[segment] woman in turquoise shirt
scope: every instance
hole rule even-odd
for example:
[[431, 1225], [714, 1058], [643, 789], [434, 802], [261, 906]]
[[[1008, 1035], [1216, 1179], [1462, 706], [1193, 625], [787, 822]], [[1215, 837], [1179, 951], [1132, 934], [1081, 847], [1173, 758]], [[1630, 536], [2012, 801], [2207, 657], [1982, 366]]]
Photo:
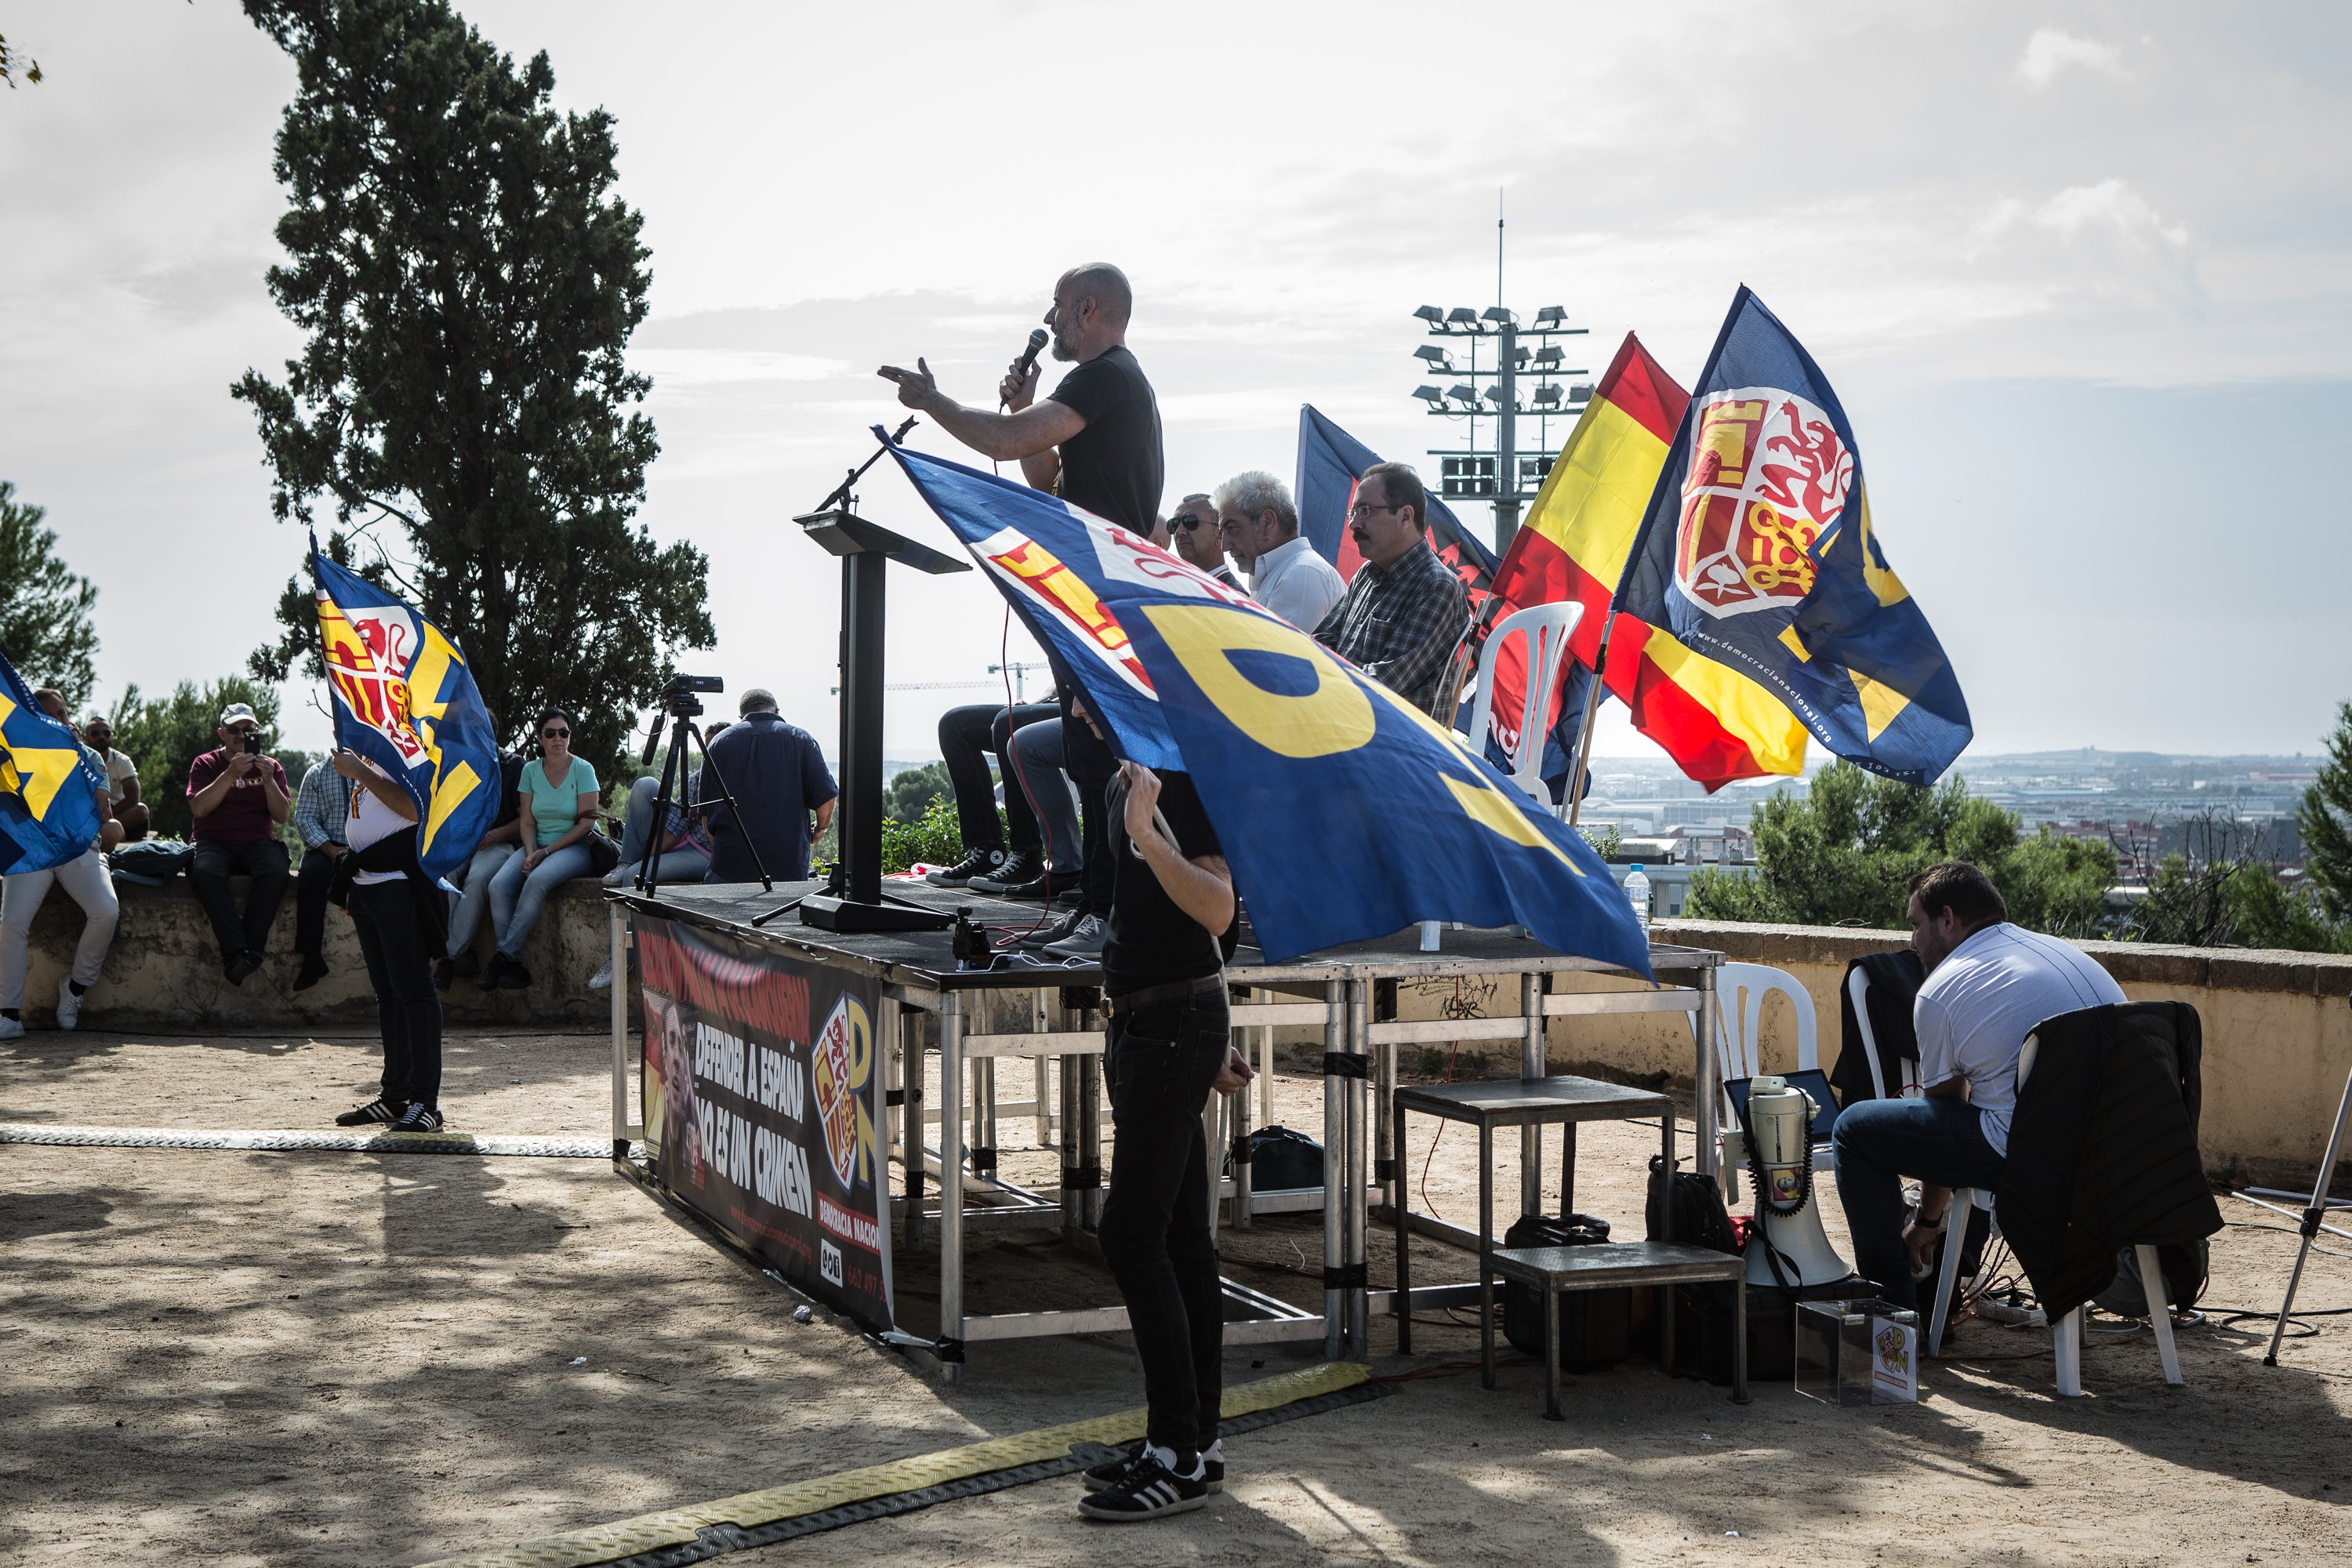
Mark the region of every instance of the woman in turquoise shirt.
[[489, 897], [497, 949], [476, 983], [484, 990], [528, 987], [531, 976], [519, 955], [550, 893], [563, 881], [591, 873], [593, 861], [587, 841], [600, 807], [601, 789], [592, 766], [569, 752], [573, 722], [565, 711], [552, 707], [541, 713], [536, 725], [540, 754], [524, 765], [519, 786], [526, 852], [508, 858], [490, 883]]

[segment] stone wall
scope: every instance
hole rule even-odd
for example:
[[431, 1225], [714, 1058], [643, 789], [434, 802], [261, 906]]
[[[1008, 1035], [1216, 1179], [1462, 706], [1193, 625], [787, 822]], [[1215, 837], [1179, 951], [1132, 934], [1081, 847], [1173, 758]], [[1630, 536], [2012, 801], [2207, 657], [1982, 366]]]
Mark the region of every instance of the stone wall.
[[[331, 972], [324, 981], [299, 994], [290, 989], [299, 963], [293, 952], [294, 893], [290, 884], [274, 924], [264, 967], [237, 987], [226, 983], [212, 931], [189, 882], [182, 876], [159, 888], [117, 881], [121, 920], [99, 981], [85, 999], [84, 1027], [143, 1029], [200, 1026], [298, 1027], [319, 1024], [373, 1025], [376, 1012], [352, 921], [340, 910], [328, 910], [324, 955]], [[586, 985], [608, 948], [606, 902], [594, 880], [574, 880], [551, 896], [523, 952], [534, 983], [526, 990], [484, 993], [469, 979], [458, 978], [444, 997], [451, 1023], [534, 1023], [570, 1020], [589, 1027], [609, 1019], [608, 994]], [[82, 925], [82, 911], [61, 889], [52, 889], [32, 926], [31, 965], [25, 998], [25, 1021], [37, 1029], [52, 1022], [58, 985], [69, 968]], [[477, 937], [477, 951], [488, 954], [491, 939], [486, 915]], [[246, 895], [245, 880], [234, 881], [240, 906]]]
[[[2352, 1066], [2352, 957], [2255, 950], [2181, 948], [2134, 943], [2079, 943], [2109, 972], [2131, 999], [2187, 1001], [2198, 1009], [2203, 1032], [2201, 1142], [2209, 1165], [2307, 1190]], [[1766, 964], [1790, 973], [1813, 1001], [1819, 1066], [1827, 1070], [1839, 1051], [1839, 987], [1852, 958], [1906, 943], [1904, 931], [1662, 921], [1653, 927], [1659, 941], [1722, 951], [1730, 962]], [[1547, 1030], [1547, 1061], [1554, 1072], [1592, 1068], [1620, 1079], [1689, 1084], [1696, 1066], [1693, 1041], [1681, 1015], [1552, 1019]], [[1438, 1017], [1468, 1004], [1489, 1016], [1517, 1012], [1516, 996], [1481, 994], [1479, 981], [1410, 983], [1400, 989], [1401, 1017]], [[1761, 1032], [1767, 1068], [1793, 1068], [1797, 1064], [1793, 1007], [1776, 996], [1764, 1006]], [[1512, 1070], [1517, 1059], [1515, 1043], [1489, 1043], [1460, 1047], [1489, 1071]], [[1578, 989], [1598, 989], [1624, 983], [1579, 979]]]

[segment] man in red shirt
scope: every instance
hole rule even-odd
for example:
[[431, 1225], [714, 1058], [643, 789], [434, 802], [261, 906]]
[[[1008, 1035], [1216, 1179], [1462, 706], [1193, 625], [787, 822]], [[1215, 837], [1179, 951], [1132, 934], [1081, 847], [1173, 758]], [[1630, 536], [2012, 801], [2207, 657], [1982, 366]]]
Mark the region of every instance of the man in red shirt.
[[[291, 798], [285, 772], [278, 761], [260, 752], [260, 725], [251, 707], [236, 702], [222, 710], [218, 731], [223, 747], [193, 759], [186, 791], [193, 816], [194, 858], [188, 875], [216, 935], [228, 983], [238, 985], [261, 966], [268, 934], [289, 880], [289, 855], [275, 830], [290, 816]], [[246, 907], [240, 918], [229, 883], [236, 874], [251, 879]]]

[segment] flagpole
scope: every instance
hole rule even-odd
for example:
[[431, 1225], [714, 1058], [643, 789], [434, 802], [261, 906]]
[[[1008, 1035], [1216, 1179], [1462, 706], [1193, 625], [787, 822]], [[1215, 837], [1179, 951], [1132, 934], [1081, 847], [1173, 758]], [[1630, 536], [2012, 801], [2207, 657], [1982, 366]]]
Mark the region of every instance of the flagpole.
[[1577, 754], [1567, 783], [1570, 804], [1569, 824], [1573, 829], [1578, 824], [1590, 758], [1593, 728], [1601, 694], [1609, 645], [1614, 619], [1612, 596], [1612, 612], [1603, 628], [1601, 640], [1595, 658], [1592, 679], [1589, 687], [1579, 733]]

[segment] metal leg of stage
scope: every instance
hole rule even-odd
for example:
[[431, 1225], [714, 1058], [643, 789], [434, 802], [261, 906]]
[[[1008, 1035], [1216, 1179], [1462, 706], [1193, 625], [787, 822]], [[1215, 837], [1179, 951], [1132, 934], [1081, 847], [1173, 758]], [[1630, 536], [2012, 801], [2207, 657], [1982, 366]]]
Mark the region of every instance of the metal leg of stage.
[[1374, 1007], [1372, 982], [1357, 981], [1348, 1010], [1349, 1063], [1342, 1078], [1346, 1159], [1342, 1170], [1346, 1183], [1344, 1271], [1345, 1340], [1349, 1350], [1360, 1356], [1367, 1351], [1367, 1187], [1370, 1167], [1366, 1144], [1370, 1058], [1369, 1036]]
[[[1542, 975], [1531, 973], [1520, 975], [1520, 1002], [1523, 1019], [1521, 1076], [1523, 1079], [1541, 1079], [1546, 1072]], [[1543, 1211], [1542, 1192], [1543, 1129], [1536, 1125], [1520, 1128], [1520, 1215], [1538, 1215]]]
[[1722, 1094], [1715, 1051], [1720, 1000], [1717, 986], [1717, 970], [1710, 965], [1700, 970], [1699, 986], [1701, 1005], [1697, 1016], [1698, 1044], [1695, 1068], [1696, 1144], [1694, 1153], [1695, 1168], [1702, 1174], [1718, 1175], [1718, 1104]]
[[970, 1162], [975, 1175], [994, 1175], [997, 1167], [998, 1151], [995, 1085], [995, 1058], [980, 1058], [971, 1062], [972, 1116]]
[[920, 1014], [912, 1008], [902, 1012], [899, 1039], [901, 1077], [904, 1089], [901, 1111], [899, 1149], [907, 1194], [906, 1237], [909, 1251], [920, 1251], [927, 1241], [924, 1211], [924, 1167], [921, 1153], [926, 1135], [924, 1054], [919, 1041]]
[[1346, 1191], [1344, 1080], [1337, 1069], [1350, 1040], [1348, 1015], [1352, 1002], [1352, 985], [1334, 979], [1326, 983], [1327, 1017], [1325, 1028], [1324, 1097], [1324, 1173], [1323, 1194], [1326, 1359], [1336, 1361], [1343, 1355], [1346, 1321], [1345, 1291], [1341, 1287], [1345, 1252], [1345, 1202]]
[[609, 948], [612, 978], [610, 1016], [612, 1050], [611, 1128], [614, 1160], [625, 1160], [633, 1131], [628, 1104], [626, 923], [623, 905], [608, 904]]
[[[1252, 1188], [1252, 1167], [1249, 1162], [1249, 1138], [1252, 1128], [1252, 1089], [1247, 1086], [1229, 1099], [1230, 1139], [1224, 1155], [1230, 1161], [1232, 1189], [1231, 1223], [1234, 1229], [1246, 1231], [1254, 1227], [1251, 1208]], [[1244, 994], [1249, 1000], [1256, 1000], [1266, 994], [1253, 990]], [[1249, 1058], [1246, 1041], [1242, 1046], [1245, 1060]], [[1213, 1161], [1219, 1152], [1213, 1148]]]
[[1393, 1098], [1398, 1074], [1398, 1046], [1392, 1041], [1370, 1047], [1370, 1123], [1369, 1154], [1371, 1184], [1379, 1189], [1379, 1206], [1384, 1215], [1401, 1200], [1402, 1172], [1390, 1153]]
[[[962, 1107], [964, 1075], [962, 996], [955, 991], [941, 993], [940, 1012], [941, 1114], [940, 1124], [940, 1321], [939, 1344], [943, 1373], [950, 1383], [961, 1382], [964, 1335], [963, 1287], [964, 1129]], [[920, 1121], [909, 1117], [909, 1145], [919, 1146], [922, 1137]], [[921, 1163], [917, 1159], [910, 1169], [918, 1172]]]

